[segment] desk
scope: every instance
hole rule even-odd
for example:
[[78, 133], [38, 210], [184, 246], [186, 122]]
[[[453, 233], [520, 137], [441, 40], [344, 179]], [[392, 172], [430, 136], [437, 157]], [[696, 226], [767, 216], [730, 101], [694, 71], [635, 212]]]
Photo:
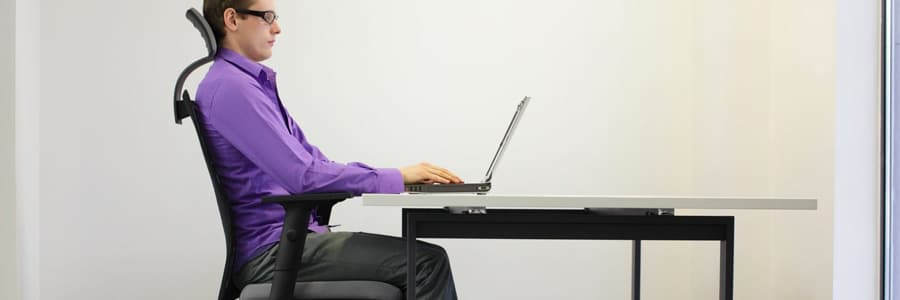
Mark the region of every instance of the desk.
[[[560, 196], [443, 194], [366, 194], [362, 196], [364, 206], [394, 206], [403, 207], [403, 237], [407, 239], [407, 262], [415, 261], [416, 254], [415, 243], [417, 238], [531, 239], [614, 240], [633, 240], [632, 299], [640, 299], [641, 240], [711, 240], [720, 241], [720, 300], [733, 300], [734, 216], [633, 216], [601, 215], [590, 212], [584, 208], [643, 208], [813, 210], [817, 209], [817, 199], [785, 198], [630, 196]], [[488, 207], [486, 214], [469, 214], [451, 213], [442, 207]], [[415, 299], [415, 264], [408, 264], [407, 284], [407, 299]]]

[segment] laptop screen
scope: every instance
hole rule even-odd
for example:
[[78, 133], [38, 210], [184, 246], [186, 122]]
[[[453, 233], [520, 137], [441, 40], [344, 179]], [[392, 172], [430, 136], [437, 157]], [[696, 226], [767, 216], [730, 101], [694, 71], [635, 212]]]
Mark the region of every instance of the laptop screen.
[[513, 133], [515, 130], [531, 98], [526, 96], [519, 104], [502, 140], [494, 157], [488, 169], [484, 179], [482, 182], [488, 183], [492, 180], [492, 175], [498, 164], [506, 148], [509, 143]]

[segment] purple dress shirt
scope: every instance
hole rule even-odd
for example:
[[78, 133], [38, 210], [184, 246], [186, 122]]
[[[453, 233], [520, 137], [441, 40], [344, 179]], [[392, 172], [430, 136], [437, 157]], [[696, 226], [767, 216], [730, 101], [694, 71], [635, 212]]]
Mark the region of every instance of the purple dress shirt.
[[[232, 202], [233, 229], [235, 236], [235, 271], [268, 246], [278, 241], [283, 224], [284, 210], [279, 204], [263, 204], [261, 198], [274, 195], [333, 192], [348, 192], [358, 195], [364, 193], [403, 193], [403, 180], [399, 170], [373, 168], [361, 163], [342, 164], [329, 160], [319, 149], [308, 142], [302, 131], [281, 103], [273, 70], [226, 48], [220, 48], [217, 57], [197, 90], [197, 102], [214, 164], [226, 194]], [[326, 228], [311, 218], [309, 229], [316, 232], [326, 232]]]

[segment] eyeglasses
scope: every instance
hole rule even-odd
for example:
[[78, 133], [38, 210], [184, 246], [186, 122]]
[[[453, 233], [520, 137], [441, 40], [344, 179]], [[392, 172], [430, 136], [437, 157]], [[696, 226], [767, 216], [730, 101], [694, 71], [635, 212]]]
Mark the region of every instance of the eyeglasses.
[[234, 9], [238, 13], [256, 16], [262, 18], [266, 23], [270, 25], [278, 19], [278, 15], [273, 11], [259, 11], [247, 9]]

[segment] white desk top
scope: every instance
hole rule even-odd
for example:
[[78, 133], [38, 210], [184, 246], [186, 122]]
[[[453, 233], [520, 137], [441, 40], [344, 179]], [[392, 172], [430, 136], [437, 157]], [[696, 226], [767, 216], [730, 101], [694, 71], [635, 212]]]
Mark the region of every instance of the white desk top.
[[416, 208], [439, 207], [476, 207], [499, 208], [665, 208], [688, 209], [759, 209], [782, 210], [817, 210], [817, 199], [811, 198], [732, 197], [653, 196], [615, 196], [549, 195], [504, 195], [490, 194], [486, 195], [464, 194], [362, 194], [364, 206], [390, 206]]

